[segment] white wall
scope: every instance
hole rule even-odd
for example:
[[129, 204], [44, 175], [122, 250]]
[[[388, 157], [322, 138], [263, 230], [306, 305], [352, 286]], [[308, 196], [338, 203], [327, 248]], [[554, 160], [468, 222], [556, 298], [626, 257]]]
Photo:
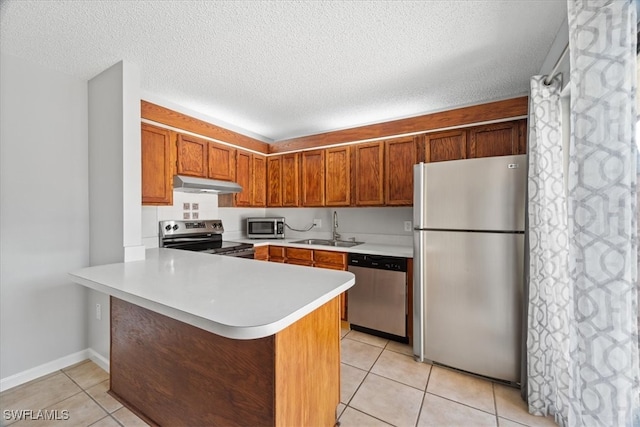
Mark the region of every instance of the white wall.
[[88, 169], [87, 152], [87, 82], [39, 66], [3, 53], [0, 58], [0, 339], [0, 375], [4, 385], [9, 377], [80, 351], [87, 347], [85, 315], [85, 289], [69, 280], [67, 272], [89, 265]]
[[[90, 217], [90, 264], [95, 265], [144, 259], [144, 248], [142, 244], [141, 185], [140, 80], [139, 70], [133, 64], [119, 62], [90, 80], [88, 86], [89, 201]], [[87, 319], [89, 346], [107, 361], [109, 357], [109, 299], [107, 295], [88, 289]], [[95, 318], [96, 304], [100, 304], [104, 315], [99, 319]]]

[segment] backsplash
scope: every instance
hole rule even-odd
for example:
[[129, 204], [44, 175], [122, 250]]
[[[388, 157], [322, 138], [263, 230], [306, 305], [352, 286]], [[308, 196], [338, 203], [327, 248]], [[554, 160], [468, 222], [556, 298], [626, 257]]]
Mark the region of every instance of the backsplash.
[[225, 228], [224, 239], [231, 240], [246, 237], [245, 219], [249, 217], [285, 217], [287, 225], [295, 229], [308, 229], [316, 218], [321, 221], [321, 226], [312, 228], [309, 232], [294, 231], [288, 228], [284, 229], [287, 238], [330, 238], [332, 230], [333, 212], [338, 212], [338, 232], [343, 240], [354, 238], [359, 241], [396, 245], [412, 245], [412, 231], [404, 231], [404, 221], [412, 221], [412, 207], [332, 208], [328, 207], [308, 208], [224, 208], [218, 207], [218, 195], [174, 192], [174, 202], [172, 206], [142, 206], [142, 225], [143, 243], [147, 249], [158, 247], [158, 223], [163, 220], [184, 219], [186, 213], [192, 219], [221, 219]]

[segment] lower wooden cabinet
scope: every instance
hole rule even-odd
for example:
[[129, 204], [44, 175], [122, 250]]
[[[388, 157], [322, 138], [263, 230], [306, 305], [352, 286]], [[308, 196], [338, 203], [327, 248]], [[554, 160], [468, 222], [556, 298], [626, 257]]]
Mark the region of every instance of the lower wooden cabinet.
[[[325, 268], [346, 271], [348, 254], [343, 252], [310, 249], [286, 247], [269, 245], [267, 250], [265, 246], [257, 247], [256, 252], [255, 259], [264, 259], [264, 253], [268, 253], [268, 260], [272, 262], [276, 262], [320, 268]], [[347, 293], [345, 292], [340, 295], [340, 310], [341, 320], [347, 321], [347, 312], [348, 308]], [[260, 254], [257, 253], [260, 248]]]
[[269, 257], [269, 246], [256, 246], [254, 249], [254, 259], [257, 260], [268, 261]]

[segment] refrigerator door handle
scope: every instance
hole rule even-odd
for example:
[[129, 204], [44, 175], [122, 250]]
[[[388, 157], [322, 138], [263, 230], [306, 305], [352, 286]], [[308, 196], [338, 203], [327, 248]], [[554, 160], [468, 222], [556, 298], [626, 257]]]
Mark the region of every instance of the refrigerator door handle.
[[420, 163], [415, 165], [414, 166], [414, 193], [413, 224], [415, 230], [426, 228], [425, 187], [425, 183], [424, 179], [425, 173], [425, 163]]
[[424, 278], [426, 277], [425, 273], [426, 259], [424, 239], [426, 233], [421, 231], [414, 231], [414, 255], [413, 288], [413, 350], [416, 362], [424, 362], [424, 331], [425, 325], [424, 321], [425, 317], [425, 300], [424, 296], [425, 288], [423, 284]]

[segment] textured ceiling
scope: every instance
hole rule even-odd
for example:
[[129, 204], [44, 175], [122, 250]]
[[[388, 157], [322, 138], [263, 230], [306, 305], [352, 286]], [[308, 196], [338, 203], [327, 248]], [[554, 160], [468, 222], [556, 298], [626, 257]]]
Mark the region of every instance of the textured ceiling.
[[140, 66], [142, 89], [151, 101], [163, 100], [212, 118], [213, 123], [226, 124], [266, 142], [410, 116], [526, 94], [530, 76], [538, 73], [553, 40], [566, 15], [566, 0], [402, 1], [34, 1], [1, 0], [0, 9], [0, 51], [85, 79], [91, 78], [122, 59]]

